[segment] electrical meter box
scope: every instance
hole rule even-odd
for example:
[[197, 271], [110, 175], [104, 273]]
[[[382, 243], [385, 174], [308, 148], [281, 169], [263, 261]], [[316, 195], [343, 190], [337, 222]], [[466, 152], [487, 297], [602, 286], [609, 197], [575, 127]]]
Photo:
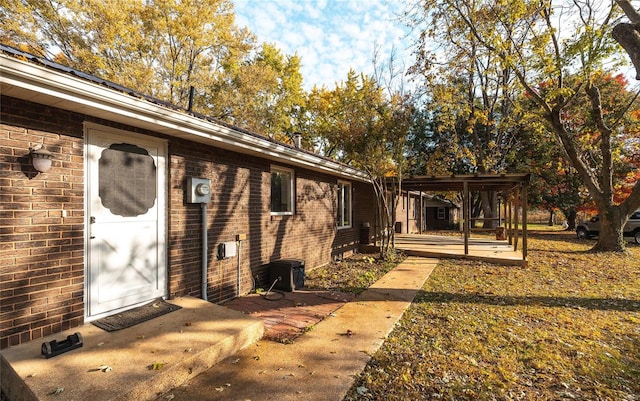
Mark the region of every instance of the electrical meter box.
[[211, 186], [210, 179], [191, 177], [187, 177], [187, 186], [186, 191], [187, 199], [187, 203], [209, 203], [211, 200]]

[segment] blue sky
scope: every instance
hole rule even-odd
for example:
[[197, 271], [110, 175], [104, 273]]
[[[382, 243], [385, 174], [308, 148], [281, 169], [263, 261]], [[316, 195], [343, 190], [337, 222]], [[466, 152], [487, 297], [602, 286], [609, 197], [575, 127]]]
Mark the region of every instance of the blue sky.
[[260, 43], [264, 42], [273, 43], [285, 54], [298, 54], [302, 62], [301, 70], [304, 80], [304, 87], [308, 90], [316, 85], [334, 89], [335, 83], [345, 80], [350, 67], [359, 72], [372, 73], [374, 45], [378, 43], [383, 61], [387, 61], [393, 47], [399, 58], [405, 60], [406, 68], [410, 66], [409, 52], [407, 48], [410, 43], [405, 37], [406, 28], [398, 21], [395, 13], [401, 12], [402, 2], [398, 0], [232, 0], [235, 6], [236, 24], [241, 27], [245, 26], [257, 36]]

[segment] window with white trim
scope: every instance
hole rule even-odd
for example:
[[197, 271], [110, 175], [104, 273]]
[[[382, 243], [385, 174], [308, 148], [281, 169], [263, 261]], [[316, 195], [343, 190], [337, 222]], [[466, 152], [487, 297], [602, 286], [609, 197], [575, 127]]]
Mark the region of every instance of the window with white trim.
[[351, 227], [352, 209], [351, 184], [346, 182], [338, 182], [337, 189], [338, 187], [337, 194], [338, 201], [337, 214], [337, 224], [338, 228], [346, 228]]
[[271, 214], [278, 215], [290, 215], [294, 213], [294, 174], [293, 170], [272, 166], [271, 169]]
[[441, 219], [442, 220], [446, 218], [446, 213], [445, 208], [443, 208], [439, 207], [437, 210], [437, 219]]

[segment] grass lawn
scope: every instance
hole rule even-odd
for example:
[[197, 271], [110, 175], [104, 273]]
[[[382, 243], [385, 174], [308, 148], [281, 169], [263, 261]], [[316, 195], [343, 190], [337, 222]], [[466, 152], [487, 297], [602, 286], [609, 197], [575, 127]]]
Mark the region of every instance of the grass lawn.
[[397, 326], [357, 380], [344, 400], [640, 400], [640, 246], [629, 244], [630, 256], [587, 253], [594, 241], [579, 242], [571, 232], [529, 232], [529, 264], [526, 268], [457, 260], [442, 260]]

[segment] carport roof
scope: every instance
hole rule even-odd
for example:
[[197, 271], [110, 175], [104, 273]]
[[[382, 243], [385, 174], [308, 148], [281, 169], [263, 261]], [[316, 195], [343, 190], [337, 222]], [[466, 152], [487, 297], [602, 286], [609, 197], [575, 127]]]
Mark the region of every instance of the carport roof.
[[512, 173], [508, 174], [478, 174], [456, 175], [434, 175], [414, 176], [402, 179], [402, 189], [406, 191], [463, 191], [466, 182], [469, 191], [487, 191], [510, 192], [517, 188], [528, 185], [530, 178], [530, 173]]

